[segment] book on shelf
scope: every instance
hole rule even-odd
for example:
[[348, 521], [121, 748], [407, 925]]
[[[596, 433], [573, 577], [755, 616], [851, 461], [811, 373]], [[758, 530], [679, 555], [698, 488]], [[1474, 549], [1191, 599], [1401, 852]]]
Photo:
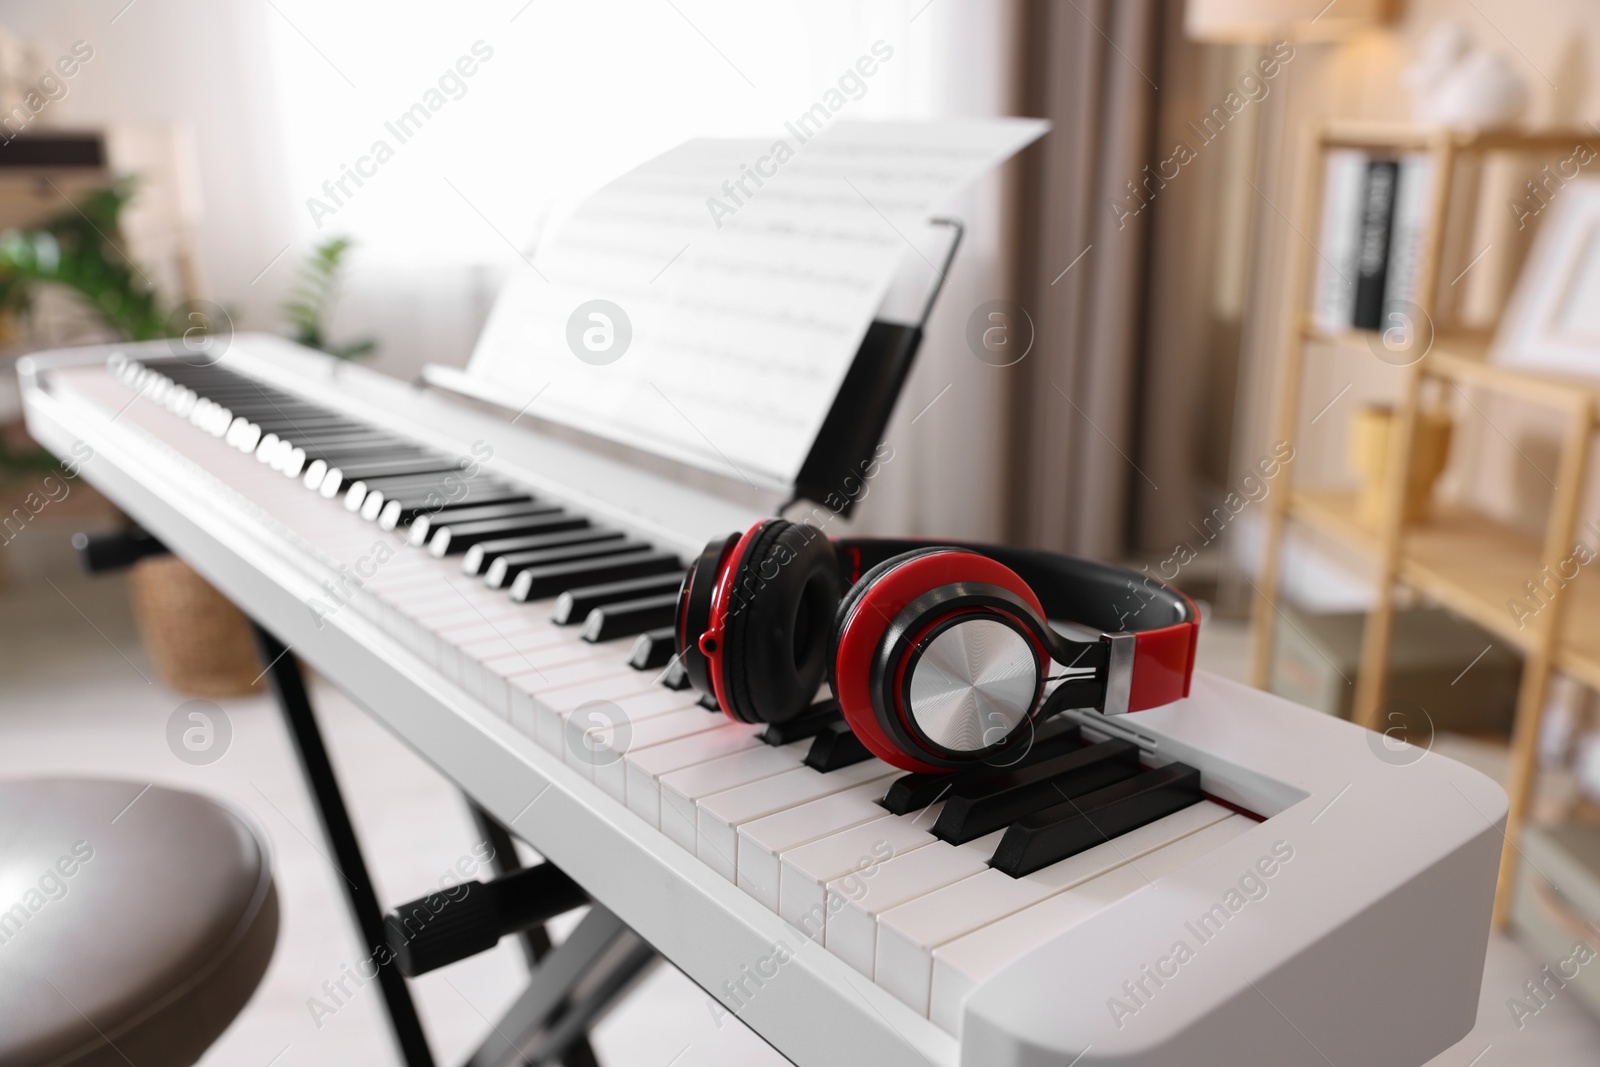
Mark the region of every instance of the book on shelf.
[[1358, 252], [1354, 282], [1355, 291], [1351, 324], [1356, 329], [1375, 330], [1381, 328], [1388, 264], [1391, 226], [1394, 220], [1395, 189], [1398, 179], [1399, 164], [1392, 160], [1372, 160], [1367, 165], [1359, 218]]
[[1313, 295], [1312, 320], [1318, 332], [1332, 335], [1352, 329], [1375, 330], [1384, 329], [1386, 316], [1396, 301], [1415, 301], [1414, 283], [1426, 210], [1429, 158], [1421, 153], [1399, 157], [1375, 155], [1358, 150], [1340, 150], [1327, 153], [1320, 236], [1318, 241], [1319, 267]]

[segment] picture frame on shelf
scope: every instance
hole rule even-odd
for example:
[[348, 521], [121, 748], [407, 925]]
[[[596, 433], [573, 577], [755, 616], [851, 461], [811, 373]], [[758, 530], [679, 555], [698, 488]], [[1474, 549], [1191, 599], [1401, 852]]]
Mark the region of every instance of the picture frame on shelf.
[[1490, 359], [1497, 364], [1521, 369], [1600, 378], [1600, 181], [1571, 182], [1549, 209], [1525, 263], [1491, 348]]

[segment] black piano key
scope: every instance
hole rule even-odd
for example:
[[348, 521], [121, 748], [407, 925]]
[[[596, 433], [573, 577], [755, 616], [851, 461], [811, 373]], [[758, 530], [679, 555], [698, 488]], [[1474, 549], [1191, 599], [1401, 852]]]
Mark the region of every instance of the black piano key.
[[311, 447], [305, 449], [307, 457], [306, 466], [308, 475], [313, 475], [319, 484], [307, 483], [310, 488], [319, 488], [323, 473], [335, 469], [341, 470], [341, 488], [354, 480], [343, 475], [345, 467], [365, 463], [374, 459], [391, 460], [396, 454], [392, 446], [384, 445], [378, 448], [371, 448], [360, 451], [333, 451]]
[[872, 759], [872, 753], [849, 728], [844, 722], [838, 722], [830, 725], [814, 736], [812, 744], [808, 750], [804, 765], [820, 772], [826, 773]]
[[380, 491], [390, 496], [400, 496], [408, 492], [420, 493], [448, 486], [470, 486], [479, 485], [487, 487], [506, 488], [508, 483], [481, 475], [469, 478], [463, 471], [450, 470], [442, 472], [428, 472], [416, 475], [408, 474], [347, 480], [348, 486], [347, 493]]
[[588, 519], [565, 512], [558, 504], [537, 505], [521, 516], [460, 522], [454, 521], [438, 526], [427, 544], [428, 552], [436, 558], [464, 553], [477, 544], [505, 540], [516, 537], [582, 529], [588, 525]]
[[661, 680], [661, 684], [671, 690], [680, 691], [687, 689], [691, 684], [682, 660], [678, 658], [672, 660]]
[[358, 478], [349, 472], [344, 464], [326, 463], [324, 472], [318, 478], [315, 464], [308, 468], [305, 482], [308, 488], [314, 489], [327, 498], [332, 498]]
[[1039, 810], [1092, 792], [1141, 773], [1137, 745], [1115, 738], [979, 781], [960, 782], [954, 785], [931, 832], [950, 844], [960, 844], [1003, 828]]
[[813, 737], [834, 724], [843, 722], [842, 713], [836, 700], [829, 698], [815, 702], [804, 714], [786, 722], [767, 724], [761, 738], [766, 744], [776, 747]]
[[337, 463], [346, 460], [364, 460], [376, 458], [409, 458], [426, 456], [432, 453], [385, 434], [369, 431], [353, 432], [317, 436], [309, 440], [297, 440], [296, 444], [305, 449], [309, 456], [331, 463]]
[[[198, 394], [215, 400], [220, 403], [236, 401], [242, 402], [259, 401], [262, 394], [260, 390], [250, 388], [241, 384], [195, 378], [163, 370], [174, 381], [194, 389]], [[287, 395], [274, 392], [269, 395], [286, 400], [290, 399]]]
[[902, 815], [923, 809], [943, 796], [962, 781], [983, 781], [1008, 772], [1015, 767], [1047, 759], [1082, 748], [1080, 727], [1057, 718], [1040, 727], [1040, 735], [1026, 753], [1019, 758], [1006, 753], [999, 758], [1008, 762], [1003, 766], [988, 764], [958, 772], [915, 772], [901, 776], [892, 783], [881, 803], [891, 814]]
[[[323, 407], [290, 393], [246, 379], [241, 379], [236, 382], [205, 381], [201, 382], [205, 395], [226, 397], [233, 400], [261, 403], [271, 402], [310, 409]], [[181, 384], [180, 375], [163, 370], [166, 376]]]
[[502, 554], [489, 565], [484, 572], [485, 584], [492, 588], [510, 588], [523, 571], [576, 561], [596, 560], [604, 557], [622, 555], [635, 555], [649, 551], [651, 546], [643, 542], [625, 538], [581, 543], [564, 548], [545, 548]]
[[426, 544], [434, 529], [440, 525], [456, 522], [473, 522], [499, 518], [509, 518], [529, 514], [533, 509], [542, 508], [545, 504], [530, 496], [527, 500], [505, 504], [485, 505], [468, 502], [460, 504], [450, 503], [419, 515], [410, 521], [408, 528], [408, 542], [416, 547]]
[[672, 624], [678, 598], [675, 592], [610, 604], [594, 608], [585, 619], [581, 635], [584, 641], [598, 643], [639, 634]]
[[714, 694], [710, 693], [703, 693], [697, 702], [700, 707], [707, 711], [719, 714], [721, 713], [721, 708]]
[[634, 670], [652, 670], [664, 667], [671, 663], [676, 653], [675, 636], [675, 628], [669, 625], [638, 634], [630, 652], [628, 663]]
[[264, 425], [269, 423], [291, 429], [300, 428], [306, 430], [370, 429], [370, 427], [334, 412], [311, 408], [299, 408], [281, 405], [260, 411], [258, 421]]
[[369, 496], [362, 506], [362, 516], [375, 521], [379, 516], [380, 510], [392, 502], [396, 504], [398, 519], [402, 519], [409, 513], [436, 506], [439, 502], [453, 497], [463, 500], [471, 499], [484, 503], [504, 503], [519, 500], [524, 494], [515, 487], [471, 486], [467, 488], [440, 486], [427, 490], [397, 490], [393, 496], [381, 492]]
[[1173, 763], [1040, 811], [1008, 827], [992, 858], [990, 865], [1015, 878], [1029, 874], [1197, 803], [1202, 798], [1200, 776], [1196, 769], [1180, 763]]
[[559, 625], [570, 625], [585, 620], [594, 609], [610, 604], [669, 592], [676, 595], [682, 580], [682, 574], [669, 573], [645, 578], [566, 590], [559, 596], [552, 612], [551, 621]]
[[529, 535], [479, 543], [468, 548], [463, 557], [462, 570], [465, 575], [474, 576], [485, 574], [494, 561], [504, 555], [575, 545], [624, 540], [626, 535], [622, 531], [606, 530], [586, 526], [573, 527], [574, 517], [566, 517], [550, 524], [556, 532]]
[[554, 597], [568, 588], [649, 575], [681, 571], [681, 561], [672, 553], [649, 551], [642, 554], [562, 564], [524, 570], [518, 574], [511, 588], [512, 599], [520, 602], [535, 601]]
[[330, 418], [305, 418], [265, 416], [251, 419], [266, 431], [301, 442], [335, 445], [350, 441], [382, 437], [395, 442], [398, 447], [416, 447], [413, 443], [368, 426]]
[[[385, 490], [422, 487], [439, 484], [447, 480], [455, 482], [492, 482], [497, 480], [481, 471], [470, 475], [461, 464], [467, 462], [456, 458], [452, 467], [441, 471], [403, 472], [392, 474], [381, 474], [359, 478], [346, 478], [351, 485], [363, 484], [372, 489]], [[452, 462], [450, 457], [443, 457], [427, 452], [419, 457], [430, 462]], [[393, 462], [407, 462], [409, 457], [394, 457]], [[391, 462], [390, 457], [385, 457], [384, 462]], [[499, 484], [508, 484], [500, 480]]]
[[354, 463], [343, 464], [346, 484], [361, 480], [417, 478], [428, 475], [441, 475], [465, 470], [470, 463], [460, 457], [428, 449], [419, 454], [390, 456], [376, 455]]
[[370, 428], [332, 416], [301, 416], [263, 419], [259, 422], [264, 430], [295, 441], [331, 439], [354, 433], [371, 433]]
[[263, 425], [269, 423], [277, 425], [291, 426], [300, 419], [322, 419], [326, 421], [348, 421], [319, 409], [300, 407], [285, 403], [254, 403], [234, 401], [226, 403], [235, 413]]
[[[393, 527], [414, 522], [418, 517], [437, 511], [442, 501], [438, 499], [428, 498], [421, 502], [385, 501], [384, 515]], [[455, 502], [479, 506], [503, 506], [533, 504], [532, 498], [518, 488], [513, 488], [493, 493], [479, 492]], [[443, 502], [450, 502], [448, 492], [440, 492], [440, 496], [444, 498]]]
[[444, 474], [464, 469], [460, 458], [440, 456], [427, 456], [422, 458], [392, 460], [376, 459], [346, 464], [330, 465], [330, 477], [335, 469], [339, 472], [342, 484], [379, 477], [402, 475]]
[[367, 505], [368, 498], [376, 495], [380, 501], [399, 500], [401, 508], [433, 505], [453, 499], [462, 500], [514, 493], [521, 495], [520, 491], [500, 480], [482, 477], [468, 478], [452, 471], [441, 475], [435, 474], [399, 479], [363, 479], [350, 483], [345, 490], [345, 507], [354, 512]]

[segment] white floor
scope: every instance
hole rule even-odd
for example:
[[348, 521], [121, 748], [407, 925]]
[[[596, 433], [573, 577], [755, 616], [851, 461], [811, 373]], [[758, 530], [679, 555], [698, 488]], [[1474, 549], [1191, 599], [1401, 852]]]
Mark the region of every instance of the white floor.
[[[25, 573], [32, 567], [12, 570], [17, 583], [0, 593], [0, 775], [97, 774], [174, 785], [228, 799], [254, 814], [273, 841], [284, 921], [274, 962], [254, 999], [203, 1062], [214, 1067], [344, 1067], [397, 1062], [385, 1036], [377, 993], [368, 985], [319, 1025], [307, 1006], [322, 984], [360, 956], [331, 866], [277, 715], [265, 697], [221, 701], [234, 734], [226, 756], [209, 766], [189, 766], [169, 752], [164, 735], [169, 714], [187, 698], [155, 684], [133, 630], [120, 580], [80, 580], [51, 567], [59, 591]], [[475, 838], [458, 795], [430, 768], [329, 687], [318, 685], [314, 698], [383, 900], [390, 905], [429, 892], [444, 871], [469, 852]], [[607, 1066], [686, 1067], [703, 1064], [756, 1065], [785, 1061], [735, 1020], [715, 1021], [709, 998], [675, 970], [662, 965], [597, 1031], [594, 1045]], [[1504, 937], [1492, 940], [1476, 1031], [1434, 1062], [1441, 1067], [1595, 1064], [1600, 1058], [1600, 1025], [1571, 997], [1557, 999], [1519, 1032], [1505, 1004], [1542, 964]], [[509, 940], [494, 951], [444, 969], [412, 983], [439, 1064], [461, 1062], [521, 987], [522, 961]], [[1243, 656], [1239, 631], [1215, 626], [1202, 642], [1202, 658], [1211, 668], [1234, 674]]]

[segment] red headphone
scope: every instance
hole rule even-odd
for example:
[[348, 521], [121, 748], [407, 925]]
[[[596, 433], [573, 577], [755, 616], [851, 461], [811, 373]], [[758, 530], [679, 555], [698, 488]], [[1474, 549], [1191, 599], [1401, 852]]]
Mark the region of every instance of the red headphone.
[[[767, 518], [742, 534], [711, 542], [690, 568], [680, 590], [676, 619], [676, 646], [694, 687], [713, 696], [732, 719], [746, 723], [785, 722], [806, 712], [825, 676], [851, 729], [871, 752], [897, 767], [922, 772], [957, 769], [990, 759], [1029, 737], [1038, 721], [1062, 709], [1091, 707], [1115, 714], [1174, 702], [1188, 694], [1200, 616], [1189, 597], [1147, 576], [1101, 563], [1029, 549], [871, 539], [828, 540], [816, 527]], [[1049, 626], [1050, 619], [1086, 627], [1099, 638], [1075, 641]]]

